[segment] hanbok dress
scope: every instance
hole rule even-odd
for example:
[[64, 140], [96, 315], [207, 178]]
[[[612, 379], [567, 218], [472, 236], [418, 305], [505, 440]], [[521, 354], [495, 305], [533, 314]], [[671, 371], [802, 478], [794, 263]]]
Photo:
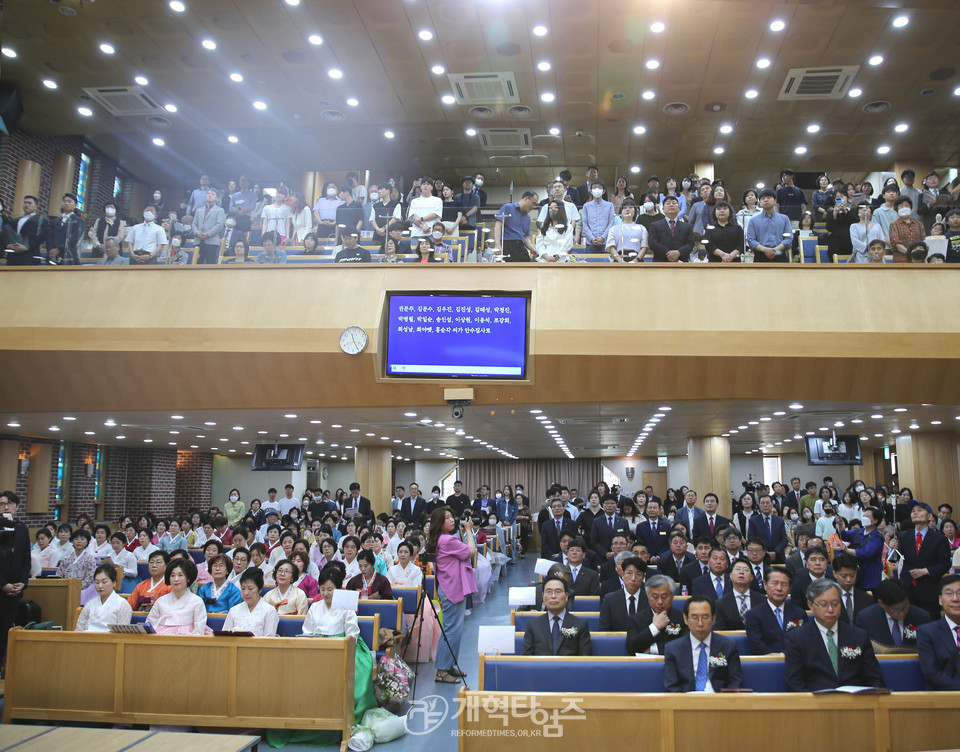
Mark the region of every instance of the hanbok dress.
[[126, 599], [112, 591], [106, 601], [102, 602], [99, 595], [86, 603], [78, 619], [75, 632], [93, 632], [104, 633], [109, 632], [109, 626], [116, 624], [131, 624], [132, 610]]
[[179, 599], [173, 591], [158, 598], [152, 607], [146, 620], [155, 630], [159, 634], [180, 634], [197, 635], [212, 634], [212, 630], [206, 627], [206, 618], [207, 614], [203, 600], [198, 596], [186, 591]]

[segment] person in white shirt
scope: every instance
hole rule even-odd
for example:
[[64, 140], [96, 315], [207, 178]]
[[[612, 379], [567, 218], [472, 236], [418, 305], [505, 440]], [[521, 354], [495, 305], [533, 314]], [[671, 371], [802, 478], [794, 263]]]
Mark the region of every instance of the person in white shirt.
[[548, 186], [549, 194], [549, 198], [540, 209], [536, 222], [539, 227], [543, 226], [549, 214], [549, 206], [553, 201], [561, 202], [568, 222], [573, 232], [574, 242], [579, 242], [578, 233], [579, 224], [581, 219], [579, 210], [574, 203], [566, 200], [566, 189], [562, 180], [556, 180]]
[[94, 530], [94, 538], [90, 544], [90, 552], [95, 558], [102, 559], [108, 559], [112, 551], [111, 545], [109, 541], [110, 533], [110, 527], [104, 524], [97, 524]]
[[142, 264], [158, 264], [157, 257], [166, 250], [168, 240], [163, 228], [156, 224], [157, 210], [155, 205], [148, 204], [144, 207], [143, 216], [144, 222], [133, 226], [123, 240], [124, 249], [129, 253], [131, 265]]
[[123, 533], [117, 532], [112, 535], [109, 541], [111, 548], [108, 558], [118, 569], [119, 575], [122, 579], [120, 593], [125, 594], [132, 593], [139, 581], [138, 570], [138, 562], [136, 556], [125, 548], [126, 537]]
[[442, 199], [438, 196], [433, 196], [434, 180], [425, 176], [421, 181], [420, 187], [421, 195], [414, 198], [410, 202], [407, 214], [407, 219], [410, 223], [410, 237], [414, 238], [422, 236], [429, 236], [432, 230], [432, 225], [434, 221], [441, 218], [443, 207]]
[[232, 583], [240, 587], [240, 579], [245, 571], [250, 568], [250, 552], [245, 548], [233, 548], [228, 553], [232, 561], [232, 569], [228, 577], [228, 582]]
[[285, 496], [276, 501], [276, 507], [280, 513], [281, 518], [285, 515], [290, 514], [291, 510], [298, 509], [301, 505], [300, 501], [294, 497], [294, 485], [287, 483], [284, 488]]
[[152, 536], [150, 531], [146, 529], [141, 529], [138, 534], [139, 545], [134, 549], [133, 553], [138, 561], [148, 561], [151, 553], [160, 549], [152, 543]]
[[59, 559], [62, 560], [73, 548], [70, 542], [70, 537], [73, 530], [69, 524], [63, 523], [57, 527], [56, 535], [56, 539], [52, 541], [51, 546], [56, 549]]
[[115, 586], [117, 571], [113, 564], [102, 564], [95, 570], [94, 581], [97, 596], [88, 601], [84, 607], [78, 619], [75, 632], [109, 632], [110, 625], [131, 623], [132, 609], [128, 602], [116, 593]]
[[397, 547], [397, 554], [399, 562], [388, 569], [387, 575], [392, 585], [407, 587], [418, 587], [422, 584], [423, 576], [422, 570], [412, 562], [413, 552], [413, 547], [409, 542], [403, 541]]
[[31, 577], [39, 577], [43, 568], [56, 568], [61, 558], [58, 549], [51, 545], [51, 539], [49, 530], [44, 527], [37, 531], [36, 537], [38, 548], [31, 552]]
[[319, 584], [321, 598], [313, 603], [307, 612], [303, 625], [303, 634], [314, 636], [336, 636], [340, 635], [356, 639], [359, 635], [359, 627], [357, 613], [351, 610], [331, 608], [333, 594], [339, 583], [339, 573], [334, 570], [326, 570], [321, 573]]
[[285, 203], [289, 195], [286, 187], [277, 187], [273, 203], [265, 206], [261, 212], [262, 220], [262, 235], [272, 231], [278, 233], [281, 244], [291, 233], [293, 213], [290, 206]]
[[276, 636], [279, 623], [278, 611], [259, 596], [264, 584], [262, 572], [257, 567], [252, 567], [241, 574], [239, 584], [242, 602], [230, 608], [222, 626], [222, 631], [249, 632], [258, 637]]

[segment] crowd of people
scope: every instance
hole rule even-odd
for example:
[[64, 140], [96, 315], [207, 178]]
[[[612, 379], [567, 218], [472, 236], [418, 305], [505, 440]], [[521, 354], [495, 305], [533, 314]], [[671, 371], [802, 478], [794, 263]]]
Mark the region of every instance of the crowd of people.
[[8, 217], [1, 205], [3, 244], [8, 265], [77, 264], [86, 252], [104, 265], [185, 264], [192, 260], [186, 249], [195, 246], [199, 263], [287, 263], [287, 254], [332, 254], [336, 262], [349, 263], [379, 261], [393, 264], [411, 255], [422, 264], [462, 259], [463, 254], [474, 252], [476, 261], [537, 261], [551, 263], [577, 260], [576, 252], [606, 254], [615, 262], [786, 262], [799, 259], [801, 239], [814, 236], [832, 258], [839, 255], [851, 263], [892, 262], [960, 263], [960, 187], [942, 186], [939, 174], [932, 170], [917, 189], [911, 168], [887, 179], [876, 197], [870, 181], [856, 183], [822, 174], [810, 196], [794, 184], [795, 171], [784, 168], [773, 188], [749, 188], [736, 195], [723, 181], [691, 174], [681, 178], [650, 176], [643, 191], [632, 192], [621, 175], [610, 189], [592, 165], [583, 184], [574, 185], [570, 170], [562, 170], [543, 195], [529, 190], [484, 219], [487, 198], [482, 171], [447, 183], [445, 179], [419, 176], [405, 193], [394, 176], [367, 186], [351, 171], [342, 185], [328, 180], [313, 207], [302, 193], [283, 184], [265, 189], [243, 176], [218, 188], [203, 174], [198, 187], [169, 202], [159, 188], [138, 214], [122, 215], [116, 201], [108, 201], [95, 216], [83, 217], [72, 192], [61, 196], [59, 213], [42, 214], [37, 197], [25, 196], [20, 217]]

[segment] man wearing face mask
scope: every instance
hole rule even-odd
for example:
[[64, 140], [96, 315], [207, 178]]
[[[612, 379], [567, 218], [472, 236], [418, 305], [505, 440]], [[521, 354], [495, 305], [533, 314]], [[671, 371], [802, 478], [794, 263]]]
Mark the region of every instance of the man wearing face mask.
[[588, 249], [598, 253], [603, 252], [609, 232], [615, 221], [615, 211], [612, 203], [604, 199], [605, 191], [605, 184], [600, 179], [593, 179], [590, 188], [591, 199], [584, 204], [581, 212], [583, 227], [583, 237]]
[[186, 208], [187, 213], [193, 214], [199, 209], [206, 204], [206, 193], [210, 186], [210, 178], [206, 175], [201, 175], [199, 180], [200, 188], [193, 190]]
[[196, 237], [199, 242], [199, 263], [208, 264], [217, 264], [220, 247], [220, 238], [225, 226], [225, 214], [223, 209], [219, 204], [219, 199], [217, 191], [211, 188], [206, 193], [206, 202], [195, 214]]
[[93, 256], [103, 255], [105, 239], [109, 237], [114, 237], [120, 243], [126, 234], [126, 225], [123, 219], [117, 217], [117, 205], [112, 201], [108, 201], [104, 206], [104, 216], [98, 218], [91, 230], [94, 245]]
[[913, 216], [913, 203], [909, 197], [901, 195], [894, 203], [898, 218], [890, 224], [888, 234], [894, 263], [909, 262], [908, 248], [914, 243], [923, 241], [926, 233], [922, 222]]
[[148, 204], [144, 207], [142, 223], [134, 225], [124, 239], [123, 245], [129, 254], [132, 265], [152, 265], [157, 264], [157, 258], [159, 254], [166, 250], [167, 238], [163, 230], [155, 221], [157, 216], [155, 204]]
[[83, 219], [77, 209], [77, 196], [72, 193], [66, 193], [62, 196], [61, 215], [53, 218], [47, 224], [47, 236], [46, 241], [49, 262], [62, 265], [74, 265], [79, 263], [77, 248], [83, 233]]

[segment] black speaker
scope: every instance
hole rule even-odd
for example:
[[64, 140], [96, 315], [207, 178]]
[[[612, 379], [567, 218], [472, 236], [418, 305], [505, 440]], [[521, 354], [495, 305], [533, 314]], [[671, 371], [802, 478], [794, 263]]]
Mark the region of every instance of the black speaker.
[[10, 135], [16, 128], [23, 114], [23, 107], [16, 88], [8, 84], [0, 84], [0, 131]]

